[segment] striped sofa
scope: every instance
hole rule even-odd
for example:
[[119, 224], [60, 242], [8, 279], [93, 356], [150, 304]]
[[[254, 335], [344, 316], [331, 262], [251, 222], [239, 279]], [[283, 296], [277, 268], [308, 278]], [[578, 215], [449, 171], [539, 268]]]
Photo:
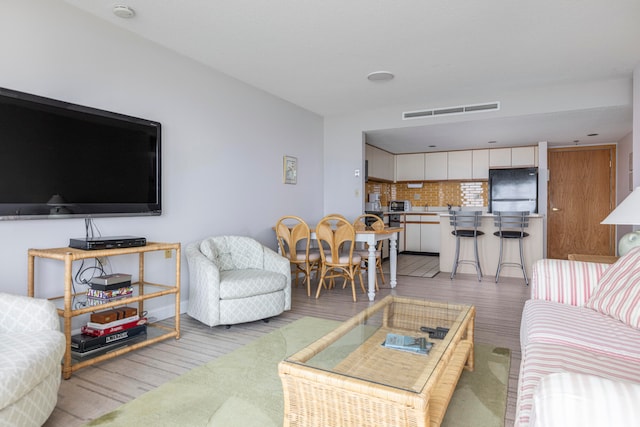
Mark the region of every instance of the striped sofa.
[[[640, 410], [634, 409], [640, 399], [640, 330], [637, 325], [617, 319], [615, 315], [605, 314], [597, 306], [597, 297], [611, 298], [610, 294], [604, 295], [606, 280], [629, 283], [632, 293], [620, 297], [626, 299], [625, 311], [637, 314], [640, 310], [640, 303], [637, 299], [640, 276], [640, 250], [634, 252], [635, 259], [627, 259], [626, 266], [618, 267], [618, 275], [613, 275], [614, 267], [606, 264], [546, 259], [534, 263], [531, 285], [531, 299], [525, 303], [521, 326], [521, 343], [522, 357], [518, 387], [518, 399], [515, 426], [572, 426], [605, 425], [596, 421], [600, 417], [607, 420], [608, 425], [635, 425], [640, 419]], [[631, 277], [632, 281], [622, 279], [620, 273]]]

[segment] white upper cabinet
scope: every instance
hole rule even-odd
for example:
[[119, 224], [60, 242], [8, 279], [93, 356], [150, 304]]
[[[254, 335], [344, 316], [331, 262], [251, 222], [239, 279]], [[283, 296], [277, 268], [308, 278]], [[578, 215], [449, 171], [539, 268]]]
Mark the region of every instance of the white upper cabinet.
[[489, 149], [483, 149], [481, 150], [473, 150], [472, 159], [472, 179], [488, 179], [489, 163]]
[[[406, 154], [395, 155], [395, 169], [396, 181], [434, 181], [457, 180], [487, 180], [490, 168], [530, 167], [538, 166], [538, 146], [532, 146], [521, 147], [486, 149], [428, 153]], [[371, 160], [369, 166], [369, 175], [381, 178], [385, 177], [372, 174]]]
[[395, 156], [388, 152], [382, 150], [378, 150], [380, 154], [379, 159], [382, 171], [380, 178], [390, 181], [395, 181]]
[[511, 148], [501, 148], [497, 149], [489, 149], [489, 164], [490, 168], [511, 167]]
[[394, 176], [395, 156], [392, 154], [378, 148], [365, 144], [365, 155], [368, 162], [368, 176], [371, 178], [376, 178], [390, 181], [394, 181]]
[[420, 181], [425, 180], [424, 172], [425, 170], [425, 153], [419, 153], [417, 154], [404, 154], [396, 155], [396, 181]]
[[525, 147], [502, 148], [498, 149], [490, 149], [490, 156], [489, 160], [490, 168], [513, 167], [530, 167], [538, 165], [537, 158], [537, 146], [527, 146]]
[[525, 147], [513, 147], [511, 150], [511, 167], [530, 167], [537, 166], [536, 157], [536, 147], [532, 146]]
[[424, 172], [424, 180], [448, 180], [448, 154], [451, 153], [443, 152], [437, 152], [435, 153], [425, 153]]
[[448, 152], [447, 160], [448, 170], [448, 179], [452, 180], [461, 179], [472, 179], [473, 161], [473, 154], [471, 150], [465, 151], [454, 151]]

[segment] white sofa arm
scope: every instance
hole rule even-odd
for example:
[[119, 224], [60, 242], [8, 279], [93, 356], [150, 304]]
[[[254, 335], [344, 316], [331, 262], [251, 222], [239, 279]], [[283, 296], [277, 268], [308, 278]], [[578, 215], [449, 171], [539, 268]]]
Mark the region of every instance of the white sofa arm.
[[541, 380], [535, 391], [530, 421], [530, 427], [555, 427], [614, 426], [635, 426], [640, 418], [640, 407], [637, 403], [640, 399], [640, 384], [621, 382], [590, 375], [564, 372], [547, 375]]
[[535, 262], [533, 266], [531, 285], [531, 298], [552, 301], [581, 307], [589, 298], [603, 273], [611, 265], [607, 264], [551, 259], [542, 259]]
[[45, 299], [34, 298], [25, 296], [4, 293], [0, 293], [0, 333], [9, 333], [31, 331], [53, 330], [60, 331], [60, 323], [58, 313], [54, 303]]

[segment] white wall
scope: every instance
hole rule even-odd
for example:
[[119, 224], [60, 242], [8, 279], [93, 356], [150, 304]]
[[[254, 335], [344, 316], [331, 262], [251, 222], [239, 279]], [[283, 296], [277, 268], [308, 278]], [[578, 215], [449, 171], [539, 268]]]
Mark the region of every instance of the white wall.
[[[638, 64], [634, 70], [633, 77], [633, 102], [635, 107], [633, 113], [632, 150], [631, 148], [633, 163], [633, 169], [632, 173], [633, 177], [633, 183], [634, 189], [640, 186], [640, 64]], [[634, 230], [639, 230], [640, 226], [636, 225], [631, 228]]]
[[[620, 204], [633, 190], [633, 176], [630, 172], [630, 167], [629, 158], [632, 157], [633, 147], [633, 132], [624, 137], [621, 141], [618, 142], [616, 151], [617, 155], [616, 164], [617, 168], [616, 195], [616, 205]], [[620, 237], [629, 232], [631, 232], [633, 227], [630, 225], [618, 225], [616, 228], [616, 242], [618, 242]], [[630, 175], [631, 177], [631, 189], [630, 186]]]
[[[271, 228], [282, 214], [295, 214], [314, 222], [320, 218], [323, 205], [323, 118], [221, 74], [62, 3], [45, 0], [3, 0], [0, 16], [0, 86], [158, 121], [163, 124], [163, 214], [159, 217], [111, 218], [95, 220], [103, 235], [142, 235], [149, 240], [188, 243], [210, 235], [237, 234], [252, 236], [275, 249], [275, 238]], [[27, 249], [67, 246], [70, 237], [84, 236], [83, 219], [49, 220], [0, 221], [0, 259], [3, 265], [0, 291], [26, 295]], [[57, 263], [37, 263], [38, 281], [37, 296], [49, 296], [62, 294], [62, 271]], [[283, 155], [298, 157], [298, 185], [282, 184]], [[171, 271], [173, 261], [160, 258], [157, 266], [147, 262], [148, 273], [163, 276]], [[116, 260], [116, 272], [136, 271], [131, 259]], [[188, 296], [188, 264], [182, 263], [183, 302]], [[84, 170], [91, 165], [77, 165]]]
[[633, 141], [632, 145], [633, 159], [633, 176], [634, 188], [639, 187], [640, 185], [640, 64], [638, 64], [633, 73], [633, 102], [635, 107], [633, 111]]

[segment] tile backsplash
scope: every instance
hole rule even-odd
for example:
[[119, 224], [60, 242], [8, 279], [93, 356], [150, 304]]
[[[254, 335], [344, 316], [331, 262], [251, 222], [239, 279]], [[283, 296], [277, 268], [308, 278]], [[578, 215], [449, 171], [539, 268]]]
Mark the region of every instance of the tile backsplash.
[[387, 206], [390, 200], [410, 200], [413, 207], [430, 206], [446, 206], [450, 204], [455, 206], [484, 207], [488, 206], [488, 182], [484, 181], [470, 182], [447, 181], [433, 182], [424, 182], [422, 188], [408, 188], [407, 183], [386, 183], [370, 181], [366, 183], [366, 190], [365, 199], [369, 193], [381, 193], [381, 206]]

